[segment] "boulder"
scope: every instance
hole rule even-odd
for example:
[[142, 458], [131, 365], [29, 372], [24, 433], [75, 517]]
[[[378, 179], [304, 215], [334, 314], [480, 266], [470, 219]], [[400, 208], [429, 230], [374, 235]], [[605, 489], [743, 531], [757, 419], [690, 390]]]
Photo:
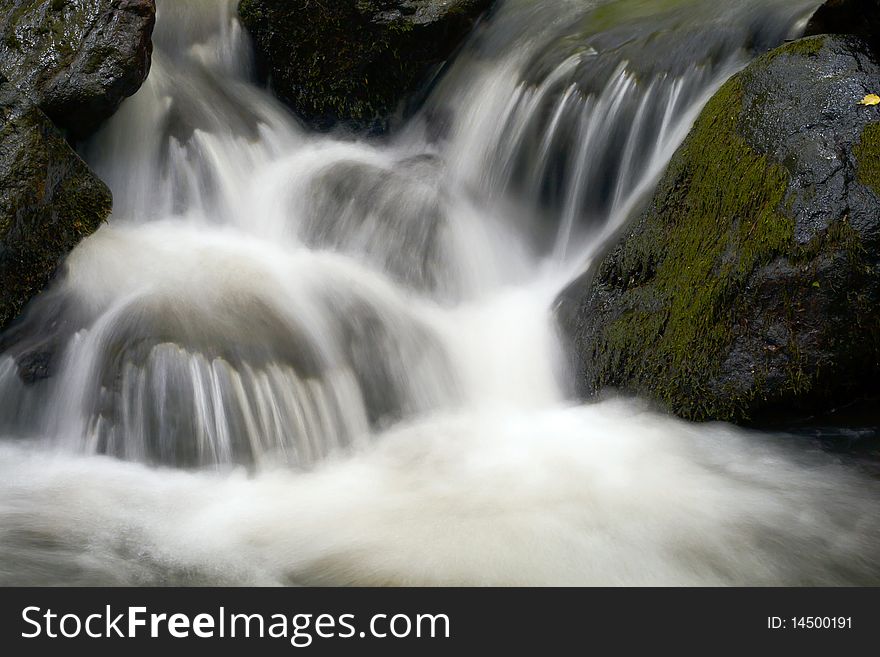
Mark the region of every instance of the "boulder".
[[379, 132], [387, 129], [393, 116], [405, 101], [411, 101], [425, 88], [493, 0], [337, 0], [319, 3], [308, 0], [242, 0], [239, 6], [240, 19], [252, 35], [273, 91], [311, 127], [323, 130], [339, 125], [352, 129]]
[[62, 258], [82, 239], [96, 230], [109, 215], [112, 203], [111, 193], [71, 148], [60, 133], [43, 113], [9, 81], [0, 76], [0, 215], [0, 330], [16, 317], [25, 303], [45, 286]]
[[0, 0], [0, 70], [38, 105], [56, 124], [74, 138], [87, 136], [116, 111], [123, 100], [136, 92], [148, 74], [152, 50], [151, 36], [155, 20], [156, 0]]
[[880, 0], [827, 0], [811, 17], [804, 34], [808, 36], [824, 34], [848, 34], [861, 37], [869, 43], [875, 53], [880, 53]]
[[880, 67], [864, 41], [852, 37], [820, 36], [792, 42], [765, 55], [727, 82], [707, 105], [684, 144], [675, 154], [652, 199], [607, 253], [561, 295], [557, 307], [560, 324], [572, 347], [579, 388], [585, 396], [610, 388], [649, 397], [684, 418], [757, 423], [775, 419], [803, 417], [850, 400], [852, 396], [877, 389], [880, 352], [880, 107], [860, 104], [866, 95], [880, 91]]
[[449, 229], [442, 183], [443, 165], [437, 157], [421, 156], [394, 163], [388, 167], [351, 160], [338, 161], [320, 172], [309, 186], [307, 194], [307, 210], [300, 229], [300, 238], [311, 247], [346, 252], [365, 260], [397, 280], [421, 290], [452, 292], [452, 282], [442, 275], [444, 262], [454, 261], [446, 249], [445, 234]]

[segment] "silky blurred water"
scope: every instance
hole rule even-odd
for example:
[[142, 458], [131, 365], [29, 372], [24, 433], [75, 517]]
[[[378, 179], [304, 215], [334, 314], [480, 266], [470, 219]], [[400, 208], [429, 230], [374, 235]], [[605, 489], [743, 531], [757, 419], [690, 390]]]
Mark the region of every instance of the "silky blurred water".
[[771, 0], [761, 2], [501, 0], [435, 85], [423, 110], [385, 140], [309, 133], [255, 81], [251, 50], [231, 0], [160, 1], [153, 66], [146, 84], [84, 149], [84, 155], [115, 192], [112, 220], [72, 252], [58, 278], [0, 341], [0, 578], [16, 584], [823, 584], [880, 582], [876, 483], [809, 442], [669, 419], [626, 399], [580, 406], [567, 399], [567, 378], [550, 308], [556, 296], [644, 199], [712, 91], [755, 55], [797, 34], [816, 2]]

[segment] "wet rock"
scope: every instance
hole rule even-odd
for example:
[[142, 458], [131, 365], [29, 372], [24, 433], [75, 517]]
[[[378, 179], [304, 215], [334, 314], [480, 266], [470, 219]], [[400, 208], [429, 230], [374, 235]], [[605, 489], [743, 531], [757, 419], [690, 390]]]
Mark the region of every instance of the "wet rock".
[[861, 37], [870, 44], [875, 53], [880, 53], [880, 0], [827, 0], [816, 12], [810, 20], [805, 32], [807, 36], [826, 34], [848, 34]]
[[318, 129], [328, 129], [339, 125], [358, 130], [382, 131], [388, 128], [396, 112], [409, 100], [412, 105], [493, 0], [339, 0], [323, 3], [300, 0], [242, 0], [239, 7], [240, 18], [252, 35], [275, 93], [309, 125]]
[[442, 163], [435, 157], [425, 156], [398, 163], [392, 168], [354, 161], [344, 161], [333, 164], [318, 174], [309, 189], [307, 214], [300, 235], [306, 243], [315, 248], [331, 248], [363, 258], [400, 281], [419, 289], [437, 291], [448, 283], [442, 276], [444, 257], [448, 255], [444, 249], [443, 231], [448, 228], [443, 190], [440, 183], [443, 179]]
[[123, 100], [136, 92], [148, 74], [152, 49], [151, 37], [155, 19], [155, 0], [0, 0], [0, 70], [25, 93], [59, 126], [75, 138], [85, 137], [116, 111]]
[[797, 417], [823, 411], [877, 386], [880, 353], [880, 108], [858, 104], [865, 95], [880, 90], [880, 67], [864, 42], [853, 37], [817, 37], [793, 42], [771, 52], [731, 79], [712, 99], [672, 161], [647, 209], [626, 230], [621, 240], [558, 300], [559, 320], [573, 347], [580, 391], [587, 396], [610, 387], [650, 397], [684, 418], [760, 422], [772, 415]]
[[75, 153], [45, 115], [9, 81], [0, 76], [0, 202], [0, 328], [4, 327], [16, 316], [27, 301], [41, 290], [51, 277], [59, 262], [81, 239], [95, 231], [110, 213], [112, 202], [110, 191]]

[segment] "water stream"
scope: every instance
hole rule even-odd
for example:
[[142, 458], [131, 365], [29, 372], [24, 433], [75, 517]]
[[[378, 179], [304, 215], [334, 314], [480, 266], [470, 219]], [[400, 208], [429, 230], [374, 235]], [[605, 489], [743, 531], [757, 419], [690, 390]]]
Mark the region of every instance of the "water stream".
[[815, 0], [670, 1], [501, 0], [432, 89], [424, 108], [392, 138], [370, 140], [309, 132], [255, 81], [250, 44], [236, 18], [233, 0], [160, 0], [152, 71], [144, 86], [82, 151], [115, 194], [112, 220], [73, 251], [58, 278], [0, 339], [0, 558], [0, 584], [827, 584], [880, 582], [879, 486], [857, 467], [803, 439], [679, 421], [653, 412], [637, 400], [612, 399], [584, 406], [572, 400], [551, 310], [555, 297], [644, 199], [712, 91], [756, 55], [798, 34]]

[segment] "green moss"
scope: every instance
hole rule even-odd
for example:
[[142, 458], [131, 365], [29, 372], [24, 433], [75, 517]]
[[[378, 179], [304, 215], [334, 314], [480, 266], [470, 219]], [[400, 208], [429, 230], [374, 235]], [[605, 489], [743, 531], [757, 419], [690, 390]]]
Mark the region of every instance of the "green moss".
[[[607, 349], [616, 354], [647, 354], [646, 359], [628, 357], [615, 365], [624, 367], [623, 378], [644, 378], [665, 402], [689, 416], [729, 415], [734, 409], [701, 408], [700, 382], [707, 382], [717, 370], [732, 339], [731, 303], [754, 269], [791, 248], [795, 222], [782, 211], [788, 183], [787, 170], [751, 149], [737, 131], [742, 103], [742, 88], [739, 78], [732, 79], [711, 99], [665, 178], [661, 215], [635, 249], [624, 254], [623, 271], [640, 273], [650, 284], [639, 310], [624, 315], [609, 328]], [[690, 400], [697, 407], [681, 409], [682, 399]], [[631, 287], [642, 282], [637, 277], [628, 282]], [[646, 336], [652, 344], [645, 349]]]
[[[801, 171], [815, 155], [777, 148], [779, 140], [767, 137], [767, 122], [781, 120], [779, 103], [768, 103], [767, 67], [775, 57], [791, 55], [795, 66], [827, 44], [826, 36], [794, 43], [761, 58], [725, 84], [705, 107], [689, 135], [670, 162], [649, 206], [615, 249], [603, 260], [578, 308], [563, 306], [561, 320], [583, 360], [583, 393], [612, 387], [653, 398], [681, 417], [697, 420], [759, 421], [779, 409], [810, 412], [813, 404], [834, 403], [864, 376], [875, 385], [880, 338], [875, 242], [865, 225], [861, 195], [850, 205], [819, 215], [829, 222], [824, 229], [816, 227], [809, 209], [801, 214], [808, 174]], [[859, 181], [880, 194], [880, 122], [866, 126], [853, 150]], [[850, 223], [850, 213], [863, 219], [858, 228]], [[849, 149], [849, 132], [839, 147]]]
[[873, 123], [865, 127], [861, 136], [859, 144], [853, 149], [857, 162], [857, 172], [859, 182], [873, 190], [880, 197], [880, 123]]
[[[753, 149], [741, 135], [744, 76], [733, 77], [710, 101], [664, 177], [653, 206], [654, 216], [647, 218], [601, 275], [606, 284], [625, 291], [628, 310], [607, 326], [595, 354], [599, 363], [597, 387], [637, 382], [636, 389], [648, 391], [679, 415], [694, 419], [746, 419], [765, 372], [754, 371], [755, 384], [745, 389], [718, 390], [716, 382], [747, 313], [747, 289], [755, 270], [781, 257], [808, 270], [819, 254], [844, 253], [853, 272], [863, 268], [864, 247], [845, 217], [804, 245], [794, 240], [795, 222], [788, 209], [789, 172], [780, 164]], [[787, 390], [793, 394], [807, 393], [818, 378], [805, 365], [796, 341], [785, 347], [788, 358], [784, 373]], [[876, 182], [880, 164], [875, 146], [868, 146], [862, 173]], [[793, 302], [787, 305], [789, 328], [798, 322]], [[877, 145], [880, 124], [863, 141]]]
[[818, 55], [824, 45], [826, 37], [825, 35], [820, 35], [801, 39], [790, 42], [782, 46], [774, 52], [774, 56], [782, 53], [792, 55], [808, 56], [812, 57]]

